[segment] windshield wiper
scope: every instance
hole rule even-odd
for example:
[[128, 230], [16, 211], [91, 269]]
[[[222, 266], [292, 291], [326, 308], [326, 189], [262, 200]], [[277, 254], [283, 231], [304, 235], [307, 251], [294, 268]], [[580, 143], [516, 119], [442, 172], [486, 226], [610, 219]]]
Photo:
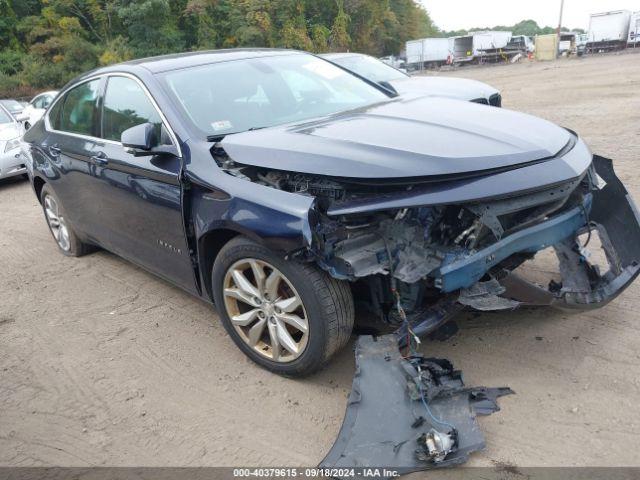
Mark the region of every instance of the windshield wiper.
[[208, 135], [206, 138], [208, 142], [218, 142], [222, 141], [225, 137], [229, 135], [233, 135], [250, 131], [253, 131], [260, 130], [268, 127], [264, 126], [261, 126], [263, 127], [252, 127], [244, 131], [233, 132], [229, 133], [222, 134]]

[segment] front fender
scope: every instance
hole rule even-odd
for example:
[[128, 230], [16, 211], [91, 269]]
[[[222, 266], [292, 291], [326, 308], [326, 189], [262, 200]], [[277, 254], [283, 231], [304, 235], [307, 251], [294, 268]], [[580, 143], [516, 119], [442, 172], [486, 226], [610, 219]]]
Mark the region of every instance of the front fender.
[[[283, 192], [253, 184], [247, 184], [243, 197], [239, 197], [217, 190], [196, 189], [192, 196], [192, 214], [195, 238], [199, 242], [203, 236], [219, 230], [230, 230], [246, 236], [266, 246], [277, 254], [285, 256], [290, 252], [311, 246], [311, 229], [309, 219], [309, 213], [313, 206], [313, 198]], [[262, 190], [256, 195], [253, 189]]]

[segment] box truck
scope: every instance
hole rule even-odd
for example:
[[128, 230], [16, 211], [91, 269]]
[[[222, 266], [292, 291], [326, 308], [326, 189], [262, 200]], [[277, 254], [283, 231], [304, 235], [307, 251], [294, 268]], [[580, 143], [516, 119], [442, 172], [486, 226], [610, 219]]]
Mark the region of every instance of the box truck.
[[596, 52], [602, 52], [626, 48], [629, 35], [629, 28], [631, 20], [631, 12], [626, 10], [615, 11], [600, 13], [591, 15], [589, 30], [589, 40], [587, 44], [587, 52], [591, 53]]
[[411, 70], [434, 67], [446, 64], [449, 60], [451, 55], [451, 47], [452, 41], [448, 38], [423, 38], [423, 39], [408, 41], [406, 44], [407, 67]]

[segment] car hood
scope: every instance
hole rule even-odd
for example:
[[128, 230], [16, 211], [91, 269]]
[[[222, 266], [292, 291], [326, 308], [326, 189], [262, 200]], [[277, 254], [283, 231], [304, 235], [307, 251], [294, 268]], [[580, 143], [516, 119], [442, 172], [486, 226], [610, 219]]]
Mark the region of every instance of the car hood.
[[19, 129], [15, 123], [4, 123], [0, 125], [0, 141], [7, 141], [19, 137], [20, 133]]
[[308, 123], [267, 128], [226, 136], [220, 144], [232, 160], [238, 163], [271, 169], [345, 178], [370, 179], [390, 179], [465, 174], [486, 170], [510, 168], [555, 156], [572, 139], [569, 132], [545, 120], [512, 111], [461, 101], [438, 98], [408, 98], [404, 97], [366, 108], [343, 113]]
[[500, 92], [487, 84], [474, 80], [450, 77], [419, 76], [421, 77], [409, 77], [396, 80], [389, 82], [399, 94], [416, 93], [430, 96], [434, 96], [471, 101], [480, 98], [487, 98]]

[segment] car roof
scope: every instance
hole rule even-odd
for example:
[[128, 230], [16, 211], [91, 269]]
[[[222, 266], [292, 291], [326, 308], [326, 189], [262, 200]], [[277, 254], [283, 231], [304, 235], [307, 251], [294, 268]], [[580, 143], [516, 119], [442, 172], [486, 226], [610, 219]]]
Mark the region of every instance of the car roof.
[[44, 91], [46, 92], [42, 92], [34, 96], [32, 100], [41, 96], [46, 95], [56, 95], [60, 92], [56, 91]]
[[358, 53], [348, 52], [345, 52], [341, 53], [331, 53], [321, 54], [320, 56], [328, 60], [335, 60], [343, 58], [356, 57], [367, 56], [369, 55]]
[[308, 53], [295, 50], [283, 49], [239, 48], [233, 49], [213, 50], [181, 53], [151, 57], [133, 60], [94, 70], [83, 76], [84, 77], [98, 75], [115, 71], [135, 71], [136, 69], [143, 68], [155, 74], [173, 70], [221, 62], [254, 58], [261, 58], [281, 55], [300, 54]]

